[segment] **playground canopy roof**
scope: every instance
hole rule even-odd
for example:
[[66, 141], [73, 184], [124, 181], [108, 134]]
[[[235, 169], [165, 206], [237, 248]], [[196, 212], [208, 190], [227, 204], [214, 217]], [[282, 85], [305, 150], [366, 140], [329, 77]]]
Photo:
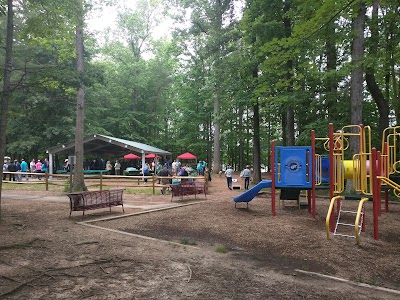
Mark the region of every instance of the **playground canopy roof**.
[[197, 158], [196, 156], [188, 152], [182, 154], [176, 157], [179, 159], [192, 160], [196, 160]]
[[[83, 141], [84, 151], [85, 154], [90, 153], [95, 153], [100, 156], [112, 155], [113, 156], [120, 156], [124, 155], [128, 151], [132, 151], [143, 154], [150, 153], [155, 153], [161, 155], [171, 155], [171, 152], [154, 147], [146, 144], [113, 137], [99, 134], [95, 134], [90, 136], [86, 136]], [[52, 155], [56, 154], [61, 155], [75, 155], [75, 141], [70, 141], [68, 143], [56, 146], [48, 149], [47, 152]]]

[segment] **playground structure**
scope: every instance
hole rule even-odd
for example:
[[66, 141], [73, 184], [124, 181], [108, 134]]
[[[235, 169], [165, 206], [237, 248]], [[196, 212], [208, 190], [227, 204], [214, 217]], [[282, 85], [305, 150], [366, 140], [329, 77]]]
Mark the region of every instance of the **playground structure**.
[[[241, 195], [234, 197], [235, 207], [237, 202], [250, 202], [262, 188], [271, 188], [271, 207], [272, 215], [276, 216], [276, 189], [280, 190], [280, 200], [296, 200], [300, 207], [299, 196], [301, 190], [305, 190], [307, 195], [307, 206], [314, 219], [316, 215], [316, 192], [320, 189], [329, 189], [330, 204], [326, 219], [326, 230], [328, 240], [331, 234], [355, 238], [358, 245], [361, 232], [365, 231], [365, 203], [372, 199], [374, 239], [378, 240], [378, 219], [381, 214], [381, 196], [383, 191], [385, 196], [385, 211], [389, 211], [389, 204], [388, 197], [390, 188], [400, 199], [400, 185], [395, 182], [395, 174], [400, 172], [396, 169], [400, 166], [400, 162], [397, 157], [397, 140], [400, 136], [400, 126], [387, 128], [383, 134], [381, 152], [371, 146], [371, 130], [369, 126], [359, 125], [348, 125], [335, 132], [333, 124], [329, 124], [329, 137], [317, 138], [314, 131], [311, 132], [311, 146], [276, 146], [275, 141], [272, 142], [271, 159], [271, 180], [264, 180]], [[345, 159], [352, 142], [357, 143], [359, 147], [358, 152], [350, 159]], [[316, 145], [320, 141], [328, 154], [322, 155], [316, 153]], [[357, 203], [357, 209], [349, 210], [343, 203]], [[344, 227], [354, 229], [352, 234], [338, 232]], [[347, 190], [351, 190], [352, 194], [347, 193], [345, 186], [346, 180], [353, 184]]]

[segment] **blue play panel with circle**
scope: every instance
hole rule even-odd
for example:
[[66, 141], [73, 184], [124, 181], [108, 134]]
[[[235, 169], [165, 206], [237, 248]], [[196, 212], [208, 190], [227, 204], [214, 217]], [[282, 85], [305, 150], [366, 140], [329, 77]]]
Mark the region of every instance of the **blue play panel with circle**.
[[310, 189], [312, 186], [312, 148], [309, 146], [277, 146], [275, 150], [275, 180], [277, 188], [289, 188], [289, 187], [302, 189]]

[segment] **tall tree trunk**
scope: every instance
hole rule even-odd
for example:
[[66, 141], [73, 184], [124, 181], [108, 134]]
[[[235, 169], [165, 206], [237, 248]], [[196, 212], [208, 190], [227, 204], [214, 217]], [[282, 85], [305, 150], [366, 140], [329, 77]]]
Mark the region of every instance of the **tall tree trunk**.
[[221, 156], [220, 154], [221, 150], [220, 135], [220, 90], [219, 92], [220, 87], [219, 86], [215, 88], [217, 89], [216, 90], [214, 102], [214, 145], [213, 166], [213, 173], [218, 174], [221, 170]]
[[[353, 27], [354, 37], [352, 45], [352, 63], [353, 67], [351, 77], [350, 97], [351, 99], [351, 111], [350, 124], [354, 125], [358, 125], [362, 123], [362, 113], [363, 91], [363, 68], [362, 61], [364, 54], [364, 31], [366, 8], [364, 1], [359, 1], [357, 5], [357, 10], [355, 13], [356, 16], [353, 22]], [[352, 155], [359, 153], [360, 146], [359, 139], [350, 138], [350, 151]]]
[[329, 75], [327, 79], [325, 84], [326, 90], [326, 96], [328, 111], [328, 115], [331, 120], [335, 122], [340, 120], [339, 111], [336, 104], [337, 104], [338, 95], [337, 90], [338, 86], [338, 82], [336, 77], [337, 59], [336, 39], [335, 28], [335, 23], [330, 21], [326, 28], [326, 45], [327, 67], [327, 72]]
[[[375, 69], [371, 63], [366, 69], [366, 80], [368, 89], [370, 92], [372, 97], [377, 105], [379, 114], [379, 130], [380, 140], [381, 140], [384, 129], [388, 127], [389, 123], [389, 116], [390, 110], [388, 101], [385, 97], [378, 84], [375, 75]], [[378, 15], [379, 1], [374, 1], [372, 8], [372, 20], [370, 29], [371, 33], [369, 54], [372, 55], [374, 62], [377, 55], [379, 39], [379, 32]]]
[[261, 166], [260, 139], [260, 125], [259, 106], [259, 102], [257, 101], [253, 108], [254, 109], [253, 124], [254, 135], [253, 138], [253, 177], [254, 183], [257, 183], [261, 181]]
[[244, 168], [243, 157], [243, 117], [243, 110], [242, 106], [239, 106], [239, 111], [238, 116], [239, 120], [239, 126], [238, 130], [239, 134], [239, 146], [238, 144], [239, 150], [239, 170], [241, 170]]
[[[4, 158], [5, 154], [6, 144], [6, 131], [8, 115], [8, 105], [10, 100], [11, 92], [11, 83], [12, 61], [13, 38], [14, 28], [13, 22], [14, 18], [13, 5], [13, 0], [8, 0], [7, 3], [8, 7], [7, 16], [7, 24], [5, 58], [3, 78], [3, 91], [1, 97], [1, 110], [0, 117], [1, 115], [0, 124], [0, 157]], [[0, 221], [2, 216], [1, 205], [2, 179], [3, 171], [1, 167], [0, 176]]]
[[84, 71], [84, 43], [83, 32], [84, 18], [83, 5], [82, 0], [78, 1], [78, 10], [76, 32], [76, 44], [77, 66], [77, 70], [80, 80], [77, 97], [77, 102], [75, 138], [75, 148], [76, 164], [74, 170], [73, 190], [78, 191], [87, 190], [84, 181], [83, 164], [84, 146], [83, 148], [84, 128], [84, 97], [85, 91], [83, 79]]
[[[287, 128], [286, 133], [286, 142], [288, 146], [295, 146], [295, 130], [294, 111], [293, 107], [290, 103], [286, 110], [286, 124]], [[291, 36], [292, 30], [292, 26], [290, 18], [286, 15], [289, 13], [291, 6], [291, 0], [285, 0], [284, 3], [284, 12], [285, 16], [283, 20], [284, 24], [285, 32], [285, 37], [288, 38]], [[289, 83], [287, 90], [288, 95], [291, 95], [293, 91], [293, 62], [290, 58], [286, 64], [286, 77]]]

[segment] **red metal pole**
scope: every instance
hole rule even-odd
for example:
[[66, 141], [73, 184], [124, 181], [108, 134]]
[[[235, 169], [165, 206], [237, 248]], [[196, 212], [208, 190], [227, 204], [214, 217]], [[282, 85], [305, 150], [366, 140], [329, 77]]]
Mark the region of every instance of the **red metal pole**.
[[276, 216], [276, 185], [275, 172], [276, 174], [275, 165], [275, 146], [276, 142], [274, 141], [272, 141], [271, 146], [271, 155], [270, 159], [271, 163], [271, 178], [272, 182], [271, 191], [271, 208], [272, 216]]
[[382, 157], [380, 151], [377, 151], [376, 155], [377, 155], [375, 164], [377, 164], [375, 173], [373, 173], [374, 177], [372, 178], [374, 179], [373, 184], [377, 185], [375, 191], [377, 195], [377, 204], [379, 212], [378, 212], [380, 217], [381, 215], [381, 182], [377, 177], [377, 176], [381, 176], [381, 167]]
[[316, 152], [316, 147], [315, 130], [311, 130], [311, 136], [312, 156], [312, 177], [311, 175], [312, 181], [311, 200], [311, 207], [310, 206], [310, 198], [309, 201], [309, 211], [310, 213], [310, 208], [312, 211], [312, 217], [315, 218], [316, 216], [316, 156], [315, 158]]
[[[378, 196], [377, 185], [378, 184], [374, 184], [373, 191], [373, 214], [374, 234], [374, 239], [378, 241], [378, 217], [379, 213], [378, 206]], [[377, 172], [376, 167], [377, 153], [376, 148], [372, 148], [372, 169], [371, 167], [373, 179], [374, 178], [375, 178], [374, 183], [376, 183], [377, 179], [376, 176]]]

